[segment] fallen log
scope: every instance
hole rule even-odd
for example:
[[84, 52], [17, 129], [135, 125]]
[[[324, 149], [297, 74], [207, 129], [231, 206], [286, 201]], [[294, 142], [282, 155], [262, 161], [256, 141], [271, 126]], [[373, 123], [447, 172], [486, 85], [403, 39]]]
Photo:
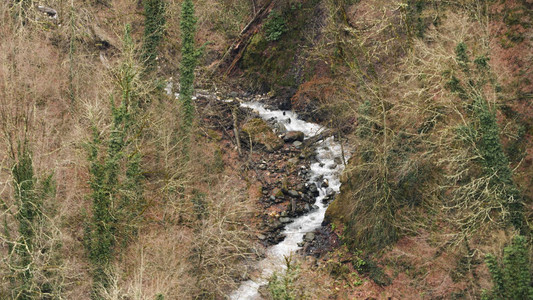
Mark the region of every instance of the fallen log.
[[306, 146], [309, 146], [316, 143], [317, 142], [326, 138], [332, 136], [336, 133], [336, 131], [331, 129], [327, 129], [320, 132], [320, 133], [316, 135], [304, 140], [303, 144]]

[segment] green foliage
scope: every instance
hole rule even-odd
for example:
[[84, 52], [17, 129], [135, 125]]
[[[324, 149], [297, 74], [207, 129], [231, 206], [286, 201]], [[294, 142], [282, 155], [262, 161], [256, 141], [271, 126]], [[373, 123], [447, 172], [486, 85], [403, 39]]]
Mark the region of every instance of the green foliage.
[[286, 268], [282, 274], [274, 273], [269, 280], [268, 285], [268, 290], [273, 300], [293, 300], [298, 299], [299, 294], [303, 292], [296, 288], [294, 284], [299, 276], [299, 266], [292, 264], [292, 257], [284, 257], [285, 259]]
[[423, 38], [425, 31], [427, 27], [426, 23], [422, 16], [423, 11], [426, 5], [426, 1], [420, 0], [407, 0], [407, 20], [410, 31], [415, 33], [418, 38]]
[[377, 284], [381, 286], [387, 286], [392, 283], [392, 279], [388, 275], [384, 273], [383, 269], [378, 266], [373, 260], [369, 259], [365, 259], [362, 263], [360, 262], [356, 265], [357, 271], [368, 276]]
[[194, 88], [194, 72], [197, 64], [197, 60], [200, 52], [195, 46], [196, 21], [194, 6], [192, 0], [185, 0], [182, 5], [181, 18], [180, 25], [182, 37], [182, 56], [180, 68], [180, 98], [183, 114], [182, 127], [185, 137], [185, 154], [187, 157], [188, 153], [189, 134], [194, 118], [194, 105], [192, 100], [192, 96]]
[[125, 27], [124, 46], [124, 58], [118, 73], [117, 84], [121, 97], [121, 103], [117, 106], [112, 95], [110, 100], [111, 106], [112, 119], [111, 130], [105, 143], [97, 128], [93, 127], [93, 139], [88, 145], [88, 159], [90, 163], [90, 182], [92, 205], [92, 219], [86, 228], [86, 245], [88, 249], [90, 259], [94, 267], [93, 274], [93, 282], [95, 289], [93, 298], [99, 298], [98, 291], [109, 286], [109, 268], [116, 251], [115, 247], [117, 241], [126, 246], [129, 238], [135, 234], [135, 225], [140, 217], [143, 209], [143, 179], [141, 165], [141, 154], [134, 148], [135, 136], [136, 111], [139, 105], [136, 95], [136, 81], [139, 75], [138, 69], [132, 59], [133, 47], [129, 25]]
[[264, 30], [267, 41], [275, 41], [279, 40], [284, 33], [288, 31], [288, 29], [285, 18], [283, 15], [276, 11], [271, 11], [269, 16], [264, 26]]
[[455, 52], [457, 59], [458, 64], [462, 67], [465, 72], [468, 72], [469, 68], [468, 69], [469, 60], [467, 52], [466, 53], [467, 47], [466, 45], [463, 41], [456, 46]]
[[492, 198], [502, 203], [509, 210], [510, 222], [516, 229], [523, 231], [525, 228], [521, 195], [513, 180], [512, 172], [500, 138], [500, 129], [497, 122], [495, 110], [490, 107], [484, 96], [484, 89], [487, 82], [492, 82], [489, 71], [488, 60], [487, 56], [479, 56], [473, 62], [476, 68], [472, 68], [472, 63], [467, 52], [467, 47], [465, 43], [459, 43], [455, 50], [457, 62], [462, 71], [463, 79], [459, 79], [456, 75], [452, 75], [446, 86], [451, 92], [459, 96], [470, 116], [471, 123], [467, 126], [460, 127], [457, 131], [458, 139], [464, 141], [464, 145], [472, 148], [479, 158], [477, 162], [483, 167], [483, 175], [490, 178], [488, 182], [490, 188], [494, 191]]
[[164, 0], [145, 0], [144, 3], [145, 27], [144, 32], [144, 40], [142, 52], [142, 58], [147, 71], [155, 70], [157, 54], [158, 54], [157, 50], [164, 33], [164, 27], [166, 22], [165, 17], [165, 4]]
[[18, 210], [16, 217], [19, 227], [20, 240], [16, 244], [15, 251], [18, 256], [17, 268], [22, 271], [18, 272], [21, 283], [18, 299], [32, 299], [32, 273], [33, 269], [32, 262], [32, 253], [34, 250], [34, 240], [37, 223], [41, 213], [41, 203], [35, 193], [35, 182], [32, 161], [26, 142], [22, 145], [19, 145], [18, 156], [18, 161], [13, 167], [12, 171], [15, 189], [15, 195], [18, 205]]
[[10, 266], [14, 276], [7, 276], [3, 278], [11, 278], [11, 294], [14, 299], [40, 299], [47, 296], [51, 299], [60, 295], [62, 280], [61, 275], [57, 271], [61, 262], [59, 255], [60, 243], [56, 238], [57, 231], [49, 224], [44, 216], [45, 209], [49, 212], [48, 216], [52, 216], [54, 212], [52, 206], [45, 207], [45, 202], [50, 204], [47, 200], [55, 199], [55, 183], [51, 174], [38, 180], [34, 173], [31, 153], [26, 142], [19, 144], [16, 157], [16, 161], [12, 169], [15, 197], [17, 210], [14, 216], [18, 227], [19, 236], [15, 241], [11, 241], [9, 231], [10, 231], [6, 218], [4, 224], [5, 234], [10, 253], [15, 254], [6, 261]]
[[487, 255], [486, 262], [493, 279], [494, 286], [492, 292], [485, 296], [490, 299], [533, 299], [533, 275], [529, 259], [530, 256], [527, 244], [526, 238], [522, 236], [515, 236], [510, 246], [504, 247], [503, 262], [499, 263], [495, 256], [491, 255]]

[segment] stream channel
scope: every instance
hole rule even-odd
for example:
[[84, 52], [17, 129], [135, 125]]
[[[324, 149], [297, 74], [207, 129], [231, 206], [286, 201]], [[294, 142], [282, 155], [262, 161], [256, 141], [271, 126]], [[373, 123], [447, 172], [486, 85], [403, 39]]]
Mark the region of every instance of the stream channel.
[[[333, 136], [317, 142], [316, 153], [316, 161], [310, 165], [311, 175], [308, 184], [316, 184], [320, 194], [315, 200], [315, 204], [318, 208], [304, 215], [295, 218], [283, 229], [282, 234], [286, 237], [283, 241], [267, 249], [265, 258], [258, 263], [257, 268], [261, 274], [255, 278], [242, 282], [239, 288], [232, 293], [229, 298], [233, 300], [251, 300], [262, 299], [259, 293], [259, 287], [268, 283], [269, 277], [275, 272], [282, 271], [285, 267], [284, 257], [289, 256], [301, 248], [298, 244], [303, 241], [304, 235], [309, 232], [313, 232], [320, 227], [325, 215], [327, 204], [323, 204], [322, 200], [326, 195], [326, 187], [322, 187], [322, 182], [327, 180], [329, 188], [338, 193], [341, 185], [339, 177], [345, 167], [342, 163], [336, 164], [334, 160], [342, 156], [341, 145], [335, 141]], [[276, 122], [282, 123], [288, 131], [300, 131], [304, 133], [306, 139], [320, 133], [325, 128], [317, 124], [300, 120], [295, 112], [269, 109], [259, 102], [244, 102], [241, 106], [250, 108], [257, 112], [263, 119], [271, 121], [273, 117]]]

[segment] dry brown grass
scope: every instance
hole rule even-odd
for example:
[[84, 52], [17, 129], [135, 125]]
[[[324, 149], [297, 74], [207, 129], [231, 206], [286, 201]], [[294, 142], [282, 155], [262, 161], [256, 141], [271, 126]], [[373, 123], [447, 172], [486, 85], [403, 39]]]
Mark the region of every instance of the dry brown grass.
[[[11, 174], [17, 142], [27, 139], [31, 148], [36, 177], [52, 174], [57, 186], [56, 198], [47, 199], [44, 212], [49, 221], [46, 235], [38, 234], [39, 243], [59, 243], [63, 246], [49, 255], [35, 256], [36, 278], [42, 278], [43, 270], [49, 267], [51, 254], [62, 256], [54, 268], [60, 281], [62, 298], [71, 299], [89, 299], [91, 287], [90, 266], [83, 246], [85, 214], [90, 214], [87, 153], [84, 145], [89, 141], [91, 125], [97, 127], [103, 137], [109, 134], [110, 126], [109, 95], [116, 93], [114, 73], [123, 56], [120, 41], [124, 23], [132, 23], [134, 37], [137, 41], [142, 33], [142, 21], [136, 1], [112, 1], [107, 9], [96, 3], [75, 3], [74, 27], [70, 27], [69, 3], [49, 0], [48, 5], [58, 10], [60, 15], [57, 21], [36, 17], [24, 26], [10, 18], [7, 3], [1, 3], [0, 54], [0, 129], [2, 135], [0, 181], [1, 197], [9, 209], [2, 208], [0, 217], [6, 221], [10, 237], [2, 229], [0, 249], [5, 259], [7, 250], [7, 241], [17, 236], [17, 226], [13, 216], [16, 211]], [[207, 291], [219, 297], [235, 286], [234, 279], [240, 275], [242, 261], [255, 257], [249, 224], [253, 211], [245, 186], [234, 169], [228, 169], [229, 177], [213, 171], [214, 149], [205, 146], [208, 142], [200, 128], [195, 135], [194, 152], [198, 154], [186, 165], [180, 155], [179, 114], [175, 100], [160, 96], [146, 103], [140, 121], [145, 127], [136, 144], [142, 152], [146, 178], [145, 195], [148, 204], [144, 212], [145, 220], [140, 224], [137, 239], [125, 249], [117, 249], [117, 261], [110, 275], [115, 283], [104, 292], [111, 299], [152, 299], [159, 292], [169, 299], [191, 299]], [[211, 6], [206, 2], [199, 6], [201, 36], [210, 31], [213, 20], [212, 14], [223, 14], [228, 18], [232, 11], [241, 11], [241, 18], [228, 21], [233, 31], [238, 30], [240, 22], [245, 22], [247, 4], [236, 1], [223, 3], [231, 9], [204, 9]], [[179, 37], [177, 13], [178, 3], [173, 3], [169, 10], [168, 36], [170, 40], [163, 48], [168, 50]], [[193, 189], [204, 194], [208, 215], [198, 220], [193, 202]], [[9, 272], [4, 258], [0, 271], [0, 296], [10, 298]], [[94, 36], [95, 25], [112, 44], [107, 50], [97, 43]], [[179, 55], [174, 51], [161, 53], [176, 63], [161, 70], [175, 72]], [[73, 65], [74, 104], [69, 97], [69, 68]], [[75, 44], [74, 63], [69, 60], [69, 43], [72, 36]], [[216, 40], [217, 45], [224, 49], [224, 41]], [[203, 249], [203, 255], [198, 257], [197, 249]]]

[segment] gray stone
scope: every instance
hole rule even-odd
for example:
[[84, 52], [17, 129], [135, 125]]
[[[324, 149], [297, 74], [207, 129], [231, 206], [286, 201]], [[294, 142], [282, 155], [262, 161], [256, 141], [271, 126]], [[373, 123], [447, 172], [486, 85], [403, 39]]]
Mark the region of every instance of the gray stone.
[[286, 126], [279, 122], [274, 122], [272, 125], [273, 128], [276, 133], [281, 134], [285, 134], [287, 131]]
[[303, 247], [305, 244], [305, 242], [303, 241], [298, 243], [297, 244], [298, 247]]
[[309, 232], [304, 235], [304, 241], [309, 242], [313, 241], [315, 238], [315, 234], [313, 232]]
[[334, 163], [334, 164], [329, 165], [328, 168], [332, 170], [336, 168], [337, 168], [337, 164]]
[[288, 193], [289, 196], [294, 197], [296, 198], [300, 196], [298, 192], [294, 190], [289, 190]]
[[325, 192], [326, 192], [326, 194], [328, 197], [331, 196], [335, 195], [335, 192], [332, 188], [328, 187]]
[[279, 219], [281, 223], [287, 223], [291, 222], [291, 219], [288, 217], [282, 217]]
[[259, 240], [265, 240], [266, 238], [266, 236], [262, 234], [258, 234], [256, 235]]
[[298, 141], [294, 141], [296, 142], [293, 142], [293, 146], [297, 148], [300, 148], [302, 146], [302, 142]]
[[271, 201], [275, 201], [276, 199], [276, 197], [272, 195], [269, 197], [270, 202]]
[[280, 216], [283, 217], [287, 217], [288, 215], [286, 211], [282, 211], [284, 212], [281, 212]]
[[338, 165], [342, 163], [342, 161], [340, 157], [335, 157], [334, 160], [334, 162]]

